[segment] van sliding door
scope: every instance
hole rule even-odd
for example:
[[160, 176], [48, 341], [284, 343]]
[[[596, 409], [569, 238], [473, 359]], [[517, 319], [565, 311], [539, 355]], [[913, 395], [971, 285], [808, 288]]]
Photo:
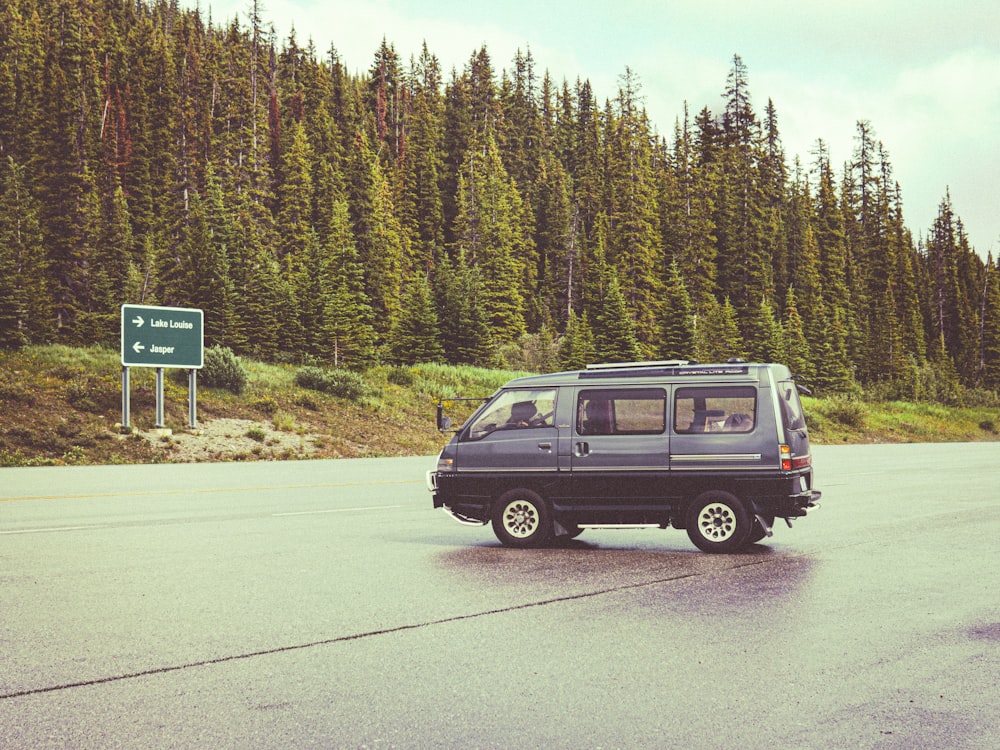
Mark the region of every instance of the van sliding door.
[[618, 505], [640, 504], [662, 496], [665, 476], [669, 466], [669, 441], [666, 416], [667, 392], [666, 388], [634, 387], [582, 388], [576, 391], [576, 414], [571, 439], [571, 461], [575, 502], [583, 504]]

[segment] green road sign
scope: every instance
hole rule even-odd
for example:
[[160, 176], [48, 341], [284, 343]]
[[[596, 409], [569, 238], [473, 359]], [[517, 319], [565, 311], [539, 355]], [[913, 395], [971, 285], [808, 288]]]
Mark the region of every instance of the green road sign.
[[188, 368], [201, 368], [203, 364], [203, 310], [197, 309], [148, 306], [126, 304], [121, 306], [121, 362], [124, 367]]

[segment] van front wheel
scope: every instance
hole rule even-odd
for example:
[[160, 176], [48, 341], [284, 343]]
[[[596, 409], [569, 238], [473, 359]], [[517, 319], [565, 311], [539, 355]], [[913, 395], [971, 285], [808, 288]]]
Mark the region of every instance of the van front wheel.
[[525, 489], [514, 489], [505, 493], [499, 498], [494, 507], [492, 522], [495, 535], [504, 546], [524, 548], [539, 546], [549, 539], [553, 532], [551, 513], [545, 500], [533, 491]]
[[748, 543], [753, 525], [753, 518], [742, 501], [731, 493], [719, 490], [703, 492], [689, 505], [686, 521], [687, 533], [692, 542], [703, 551], [711, 553], [726, 553], [740, 549]]

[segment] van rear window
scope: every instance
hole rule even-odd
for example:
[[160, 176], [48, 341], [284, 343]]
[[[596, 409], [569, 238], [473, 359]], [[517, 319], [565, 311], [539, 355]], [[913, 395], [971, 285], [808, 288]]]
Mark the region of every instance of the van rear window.
[[756, 388], [749, 386], [720, 386], [716, 387], [685, 387], [676, 389], [674, 403], [674, 431], [681, 434], [720, 433], [744, 433], [752, 431], [756, 422]]
[[786, 429], [791, 430], [805, 429], [805, 420], [798, 395], [797, 387], [793, 381], [783, 381], [777, 384], [781, 406], [781, 410]]
[[618, 435], [659, 434], [665, 432], [666, 418], [666, 393], [665, 389], [588, 389], [579, 392], [577, 407], [577, 433], [583, 435]]

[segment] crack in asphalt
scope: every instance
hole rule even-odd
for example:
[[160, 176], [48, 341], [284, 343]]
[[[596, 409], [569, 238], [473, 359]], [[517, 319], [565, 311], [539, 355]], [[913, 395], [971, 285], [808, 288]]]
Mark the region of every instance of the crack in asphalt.
[[[56, 685], [20, 690], [8, 693], [0, 693], [0, 701], [85, 687], [89, 687], [146, 677], [155, 676], [260, 657], [286, 653], [447, 624], [577, 600], [585, 599], [712, 574], [719, 574], [719, 569], [706, 572], [688, 573], [547, 599], [523, 603], [500, 608], [358, 633], [299, 644], [272, 648], [132, 672]], [[750, 561], [724, 568], [728, 571], [773, 562], [768, 559]]]

